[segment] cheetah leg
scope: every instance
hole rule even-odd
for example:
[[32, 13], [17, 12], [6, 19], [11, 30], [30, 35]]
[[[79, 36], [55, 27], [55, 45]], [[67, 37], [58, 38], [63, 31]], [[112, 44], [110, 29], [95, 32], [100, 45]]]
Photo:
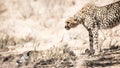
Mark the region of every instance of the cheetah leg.
[[[93, 42], [90, 44], [93, 45], [93, 47], [95, 51], [95, 53], [93, 54], [98, 55], [100, 53], [101, 47], [98, 45], [98, 28], [94, 28], [92, 29], [92, 35], [94, 36], [92, 38], [93, 39]], [[93, 44], [92, 44], [93, 43]]]
[[98, 55], [100, 51], [100, 46], [98, 46], [98, 28], [95, 28], [87, 30], [89, 31], [89, 38], [90, 46], [90, 50], [87, 49], [85, 52], [86, 52], [90, 55], [94, 55], [92, 54]]
[[[95, 53], [95, 50], [93, 49], [93, 33], [91, 29], [88, 29], [88, 32], [89, 32], [89, 43], [90, 43], [90, 47], [89, 47], [90, 48], [85, 50], [85, 53], [87, 53], [88, 55], [93, 55]], [[89, 50], [90, 49], [90, 50]]]
[[89, 31], [89, 36], [90, 48], [90, 53], [93, 54], [95, 53], [95, 51], [93, 47], [94, 39], [94, 35], [92, 30]]

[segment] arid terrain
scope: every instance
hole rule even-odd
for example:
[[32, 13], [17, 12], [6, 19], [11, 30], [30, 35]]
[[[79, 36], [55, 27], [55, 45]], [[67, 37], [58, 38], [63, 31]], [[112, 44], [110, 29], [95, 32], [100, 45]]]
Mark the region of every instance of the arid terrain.
[[77, 11], [78, 11], [87, 3], [92, 3], [97, 5], [98, 6], [103, 6], [117, 1], [119, 0], [0, 0], [0, 61], [0, 68], [120, 68], [120, 25], [119, 25], [114, 28], [110, 29], [102, 30], [99, 31], [99, 45], [101, 46], [102, 50], [101, 55], [99, 55], [89, 56], [85, 54], [85, 49], [89, 48], [89, 41], [88, 34], [87, 30], [82, 26], [84, 25], [80, 25], [77, 27], [68, 31], [64, 28], [65, 23], [64, 23], [67, 18], [74, 15]]

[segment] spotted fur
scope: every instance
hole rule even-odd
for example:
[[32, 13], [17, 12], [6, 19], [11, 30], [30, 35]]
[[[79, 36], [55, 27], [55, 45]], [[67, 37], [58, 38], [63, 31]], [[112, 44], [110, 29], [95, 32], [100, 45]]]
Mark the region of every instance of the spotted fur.
[[95, 51], [95, 52], [99, 52], [100, 50], [99, 46], [98, 45], [98, 30], [101, 29], [105, 29], [112, 28], [118, 25], [119, 25], [120, 21], [120, 1], [113, 3], [108, 5], [99, 7], [97, 6], [92, 4], [88, 4], [86, 5], [78, 12], [72, 17], [71, 17], [66, 20], [66, 25], [65, 27], [68, 31], [68, 29], [76, 27], [78, 24], [83, 24], [85, 28], [86, 28], [89, 33], [90, 49], [90, 53], [93, 54], [94, 54], [94, 49]]

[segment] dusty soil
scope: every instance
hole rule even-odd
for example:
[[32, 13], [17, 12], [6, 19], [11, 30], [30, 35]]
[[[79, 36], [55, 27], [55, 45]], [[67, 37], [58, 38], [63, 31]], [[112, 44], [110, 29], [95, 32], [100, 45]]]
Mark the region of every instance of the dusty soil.
[[[69, 50], [66, 48], [62, 50], [55, 54], [59, 55], [57, 57], [55, 55], [43, 57], [40, 58], [39, 56], [43, 54], [40, 53], [43, 51], [28, 51], [21, 54], [9, 54], [5, 56], [3, 56], [1, 52], [0, 57], [0, 68], [112, 68], [116, 67], [119, 68], [120, 64], [120, 47], [118, 46], [113, 46], [109, 49], [103, 49], [103, 52], [102, 50], [101, 55], [96, 55], [90, 56], [83, 54], [83, 53], [78, 56], [77, 57], [75, 53], [74, 52], [74, 51]], [[79, 63], [78, 60], [82, 60], [84, 59], [84, 61], [80, 61], [82, 64], [77, 67], [78, 66], [77, 63]], [[63, 51], [63, 53], [61, 54], [60, 52]], [[62, 55], [63, 56], [60, 56], [60, 54]], [[83, 57], [84, 55], [84, 58]]]

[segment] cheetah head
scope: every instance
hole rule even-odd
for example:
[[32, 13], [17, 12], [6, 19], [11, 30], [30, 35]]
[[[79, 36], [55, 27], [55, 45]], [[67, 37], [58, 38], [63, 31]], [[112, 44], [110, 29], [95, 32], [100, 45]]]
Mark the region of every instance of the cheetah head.
[[76, 21], [78, 20], [73, 17], [68, 18], [65, 22], [65, 29], [68, 30], [72, 28], [75, 28], [79, 23]]

